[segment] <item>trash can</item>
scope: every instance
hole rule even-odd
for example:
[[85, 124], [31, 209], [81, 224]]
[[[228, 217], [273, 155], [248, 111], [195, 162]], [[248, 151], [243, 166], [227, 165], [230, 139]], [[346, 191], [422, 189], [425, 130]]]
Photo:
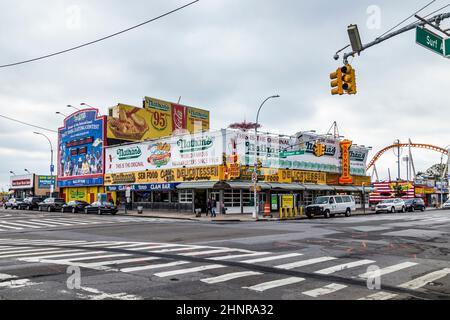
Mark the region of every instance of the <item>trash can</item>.
[[137, 208], [138, 214], [142, 214], [143, 212], [143, 207], [142, 206], [138, 206]]

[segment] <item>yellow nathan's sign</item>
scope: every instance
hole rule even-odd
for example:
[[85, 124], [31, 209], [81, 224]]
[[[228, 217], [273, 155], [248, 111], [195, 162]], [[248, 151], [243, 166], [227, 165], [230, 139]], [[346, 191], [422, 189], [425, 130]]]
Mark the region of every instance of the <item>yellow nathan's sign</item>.
[[202, 167], [184, 168], [174, 169], [152, 170], [147, 171], [126, 173], [108, 174], [105, 175], [105, 185], [141, 184], [162, 183], [192, 182], [201, 181], [218, 181], [223, 180], [224, 170], [222, 166], [212, 166], [208, 167]]
[[150, 114], [150, 124], [153, 129], [158, 133], [160, 137], [167, 136], [171, 135], [173, 131], [172, 126], [172, 107], [171, 103], [156, 99], [147, 97], [144, 97], [144, 107]]
[[[322, 184], [327, 184], [327, 174], [324, 172], [309, 171], [291, 170], [264, 168], [259, 170], [258, 181], [271, 183], [299, 183]], [[238, 179], [247, 181], [251, 180], [251, 176], [253, 169], [249, 167], [247, 168], [241, 168], [240, 177], [232, 177]]]
[[350, 175], [350, 149], [352, 145], [352, 141], [346, 140], [344, 140], [340, 142], [342, 158], [342, 174], [339, 180], [340, 185], [341, 184], [351, 184], [353, 183], [353, 179]]
[[187, 110], [187, 130], [191, 133], [199, 132], [204, 131], [208, 131], [210, 127], [210, 112], [208, 111], [189, 107]]

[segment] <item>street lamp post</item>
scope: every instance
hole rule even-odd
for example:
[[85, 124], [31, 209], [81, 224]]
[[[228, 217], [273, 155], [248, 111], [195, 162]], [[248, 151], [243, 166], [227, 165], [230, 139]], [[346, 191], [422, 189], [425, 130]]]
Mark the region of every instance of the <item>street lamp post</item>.
[[82, 110], [78, 108], [71, 105], [67, 105], [68, 108], [72, 108], [78, 111]]
[[48, 141], [50, 145], [51, 153], [51, 159], [50, 172], [51, 178], [50, 195], [52, 198], [54, 190], [53, 177], [54, 168], [53, 159], [53, 147], [50, 139], [44, 134], [38, 132], [34, 132], [34, 134], [40, 135], [45, 137]]
[[66, 117], [68, 116], [63, 113], [58, 111], [56, 112], [55, 113], [55, 114], [60, 115], [66, 118], [68, 118]]
[[95, 108], [90, 105], [85, 103], [84, 103], [79, 104], [82, 106], [86, 106], [91, 108]]
[[254, 185], [254, 210], [253, 217], [254, 219], [258, 219], [259, 214], [258, 209], [258, 202], [259, 202], [257, 198], [258, 194], [257, 193], [257, 180], [258, 182], [257, 175], [257, 152], [259, 139], [258, 138], [258, 127], [259, 115], [261, 110], [264, 105], [269, 99], [277, 98], [281, 97], [278, 95], [274, 95], [265, 99], [259, 108], [257, 114], [255, 126], [255, 136], [256, 142], [255, 140], [254, 157], [254, 175], [253, 179]]

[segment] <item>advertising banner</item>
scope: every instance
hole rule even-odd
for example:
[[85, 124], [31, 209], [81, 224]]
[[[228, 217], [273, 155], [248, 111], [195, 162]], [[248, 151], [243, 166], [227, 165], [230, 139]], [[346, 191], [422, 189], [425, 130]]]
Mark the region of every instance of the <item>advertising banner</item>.
[[151, 114], [148, 110], [127, 105], [120, 104], [112, 109], [112, 116], [108, 117], [107, 124], [107, 138], [128, 141], [140, 141], [140, 140], [152, 138], [151, 125]]
[[208, 111], [190, 107], [188, 107], [187, 110], [188, 117], [187, 120], [187, 128], [190, 133], [194, 133], [204, 131], [208, 131], [210, 127], [210, 112]]
[[104, 155], [103, 151], [104, 141], [104, 129], [105, 117], [98, 116], [98, 110], [94, 109], [86, 109], [75, 113], [64, 120], [64, 127], [59, 129], [58, 150], [58, 187], [100, 185], [103, 183], [104, 164]]
[[175, 183], [197, 181], [220, 181], [223, 177], [223, 167], [219, 166], [210, 166], [208, 167], [184, 168], [172, 169], [168, 169], [145, 171], [124, 173], [106, 174], [105, 177], [105, 185], [123, 185], [144, 184]]
[[171, 103], [160, 100], [152, 98], [146, 97], [144, 99], [144, 107], [150, 114], [150, 121], [151, 127], [156, 133], [156, 137], [162, 137], [169, 136], [173, 133], [172, 122], [172, 108]]
[[173, 134], [176, 135], [181, 135], [191, 133], [195, 133], [196, 131], [187, 129], [187, 125], [188, 121], [187, 116], [187, 107], [177, 104], [172, 103], [172, 126]]
[[175, 136], [169, 138], [156, 141], [149, 141], [117, 147], [111, 147], [106, 149], [106, 173], [123, 173], [140, 171], [145, 170], [168, 169], [187, 167], [209, 166], [222, 165], [223, 149], [223, 135], [222, 131], [215, 131], [217, 132], [201, 133], [191, 135]]
[[10, 181], [11, 189], [30, 189], [34, 187], [34, 178], [32, 174], [28, 175], [26, 175], [14, 176], [10, 178]]
[[56, 186], [56, 177], [54, 176], [38, 176], [38, 188], [41, 189], [50, 189], [51, 187], [51, 185]]
[[117, 185], [109, 186], [107, 187], [107, 191], [116, 191], [114, 192], [122, 191], [126, 191], [127, 187], [131, 187], [131, 190], [140, 191], [157, 191], [172, 190], [176, 190], [176, 185], [177, 187], [178, 183], [161, 183], [159, 184], [155, 184], [133, 185]]

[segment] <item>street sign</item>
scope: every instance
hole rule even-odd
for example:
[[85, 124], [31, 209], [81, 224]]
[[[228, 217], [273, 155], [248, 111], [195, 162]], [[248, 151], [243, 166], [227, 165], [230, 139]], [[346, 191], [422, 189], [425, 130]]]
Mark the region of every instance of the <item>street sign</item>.
[[441, 37], [435, 34], [430, 31], [423, 28], [417, 27], [416, 30], [416, 43], [430, 50], [443, 56], [444, 56], [444, 39]]
[[52, 165], [50, 167], [50, 172], [54, 173], [53, 172], [55, 171], [55, 167], [56, 166]]
[[280, 158], [286, 158], [290, 156], [303, 155], [305, 154], [305, 150], [297, 150], [295, 151], [284, 151], [280, 152]]
[[126, 191], [126, 198], [130, 198], [131, 196], [131, 187], [129, 186], [127, 186]]

